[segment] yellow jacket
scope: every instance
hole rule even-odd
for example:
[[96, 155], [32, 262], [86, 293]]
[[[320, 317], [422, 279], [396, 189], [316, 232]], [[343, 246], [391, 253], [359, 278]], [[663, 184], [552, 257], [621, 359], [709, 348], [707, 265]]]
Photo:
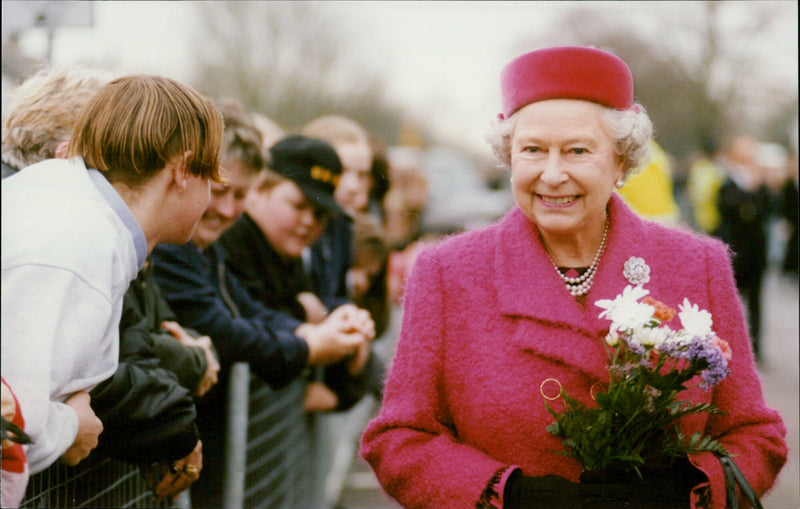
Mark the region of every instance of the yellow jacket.
[[639, 215], [645, 218], [667, 224], [677, 224], [680, 219], [680, 211], [674, 199], [672, 177], [669, 161], [666, 154], [658, 144], [651, 141], [652, 157], [647, 165], [628, 179], [623, 187], [617, 191], [626, 203]]
[[690, 167], [687, 185], [688, 194], [692, 205], [695, 224], [705, 232], [711, 233], [719, 226], [721, 219], [716, 203], [718, 191], [726, 177], [726, 173], [709, 159], [703, 158], [698, 160]]

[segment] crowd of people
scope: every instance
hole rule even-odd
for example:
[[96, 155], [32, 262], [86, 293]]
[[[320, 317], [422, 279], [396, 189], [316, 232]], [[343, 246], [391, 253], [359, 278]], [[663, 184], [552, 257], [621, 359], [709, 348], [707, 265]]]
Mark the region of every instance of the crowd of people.
[[[2, 376], [4, 429], [2, 506], [19, 505], [29, 477], [58, 462], [74, 466], [92, 454], [137, 464], [158, 498], [173, 498], [191, 486], [194, 507], [219, 507], [224, 465], [224, 413], [228, 373], [234, 362], [248, 362], [251, 371], [276, 391], [298, 379], [306, 380], [306, 412], [346, 411], [367, 394], [381, 398], [384, 363], [372, 350], [372, 341], [388, 328], [390, 305], [388, 286], [390, 245], [385, 241], [383, 199], [390, 189], [388, 158], [382, 145], [353, 119], [337, 115], [321, 116], [291, 133], [230, 98], [213, 100], [172, 79], [147, 75], [115, 75], [107, 70], [79, 66], [46, 68], [18, 87], [4, 121], [2, 138], [3, 190]], [[401, 185], [391, 192], [404, 201]], [[394, 207], [391, 214], [417, 213]], [[406, 231], [408, 245], [417, 233]]]
[[[2, 124], [2, 367], [3, 411], [2, 507], [18, 506], [30, 477], [58, 462], [73, 466], [94, 454], [139, 465], [157, 498], [173, 498], [190, 488], [192, 507], [220, 507], [225, 467], [225, 408], [230, 367], [242, 361], [274, 391], [303, 379], [305, 412], [343, 412], [371, 394], [383, 404], [363, 436], [362, 452], [387, 492], [407, 507], [551, 507], [643, 507], [654, 486], [646, 482], [622, 489], [617, 481], [582, 483], [579, 465], [551, 452], [557, 445], [543, 427], [549, 415], [535, 388], [548, 378], [588, 397], [606, 375], [600, 329], [592, 300], [619, 292], [626, 279], [621, 266], [633, 256], [645, 258], [652, 276], [649, 288], [674, 307], [686, 296], [714, 314], [717, 331], [734, 351], [729, 379], [710, 393], [689, 390], [692, 400], [717, 404], [723, 413], [680, 423], [685, 434], [706, 430], [727, 446], [759, 494], [769, 489], [787, 456], [781, 417], [765, 405], [754, 363], [760, 356], [760, 287], [766, 263], [766, 217], [777, 212], [787, 219], [790, 238], [783, 269], [797, 274], [797, 163], [777, 185], [757, 159], [755, 139], [740, 136], [694, 166], [688, 183], [697, 227], [725, 242], [717, 240], [682, 229], [667, 154], [652, 139], [652, 126], [644, 108], [633, 100], [631, 72], [618, 57], [592, 48], [549, 48], [520, 56], [508, 65], [501, 76], [503, 110], [489, 137], [498, 160], [509, 168], [516, 207], [494, 225], [436, 242], [421, 242], [420, 219], [428, 196], [419, 147], [386, 147], [380, 137], [343, 115], [323, 115], [300, 127], [285, 128], [231, 98], [212, 99], [173, 79], [149, 75], [125, 75], [81, 66], [45, 68], [18, 87]], [[716, 458], [699, 452], [667, 470], [677, 481], [663, 489], [666, 507], [725, 507], [723, 470]], [[389, 330], [391, 307], [404, 303], [398, 348], [390, 370], [374, 349], [374, 340]], [[775, 209], [770, 193], [781, 193], [783, 208]]]

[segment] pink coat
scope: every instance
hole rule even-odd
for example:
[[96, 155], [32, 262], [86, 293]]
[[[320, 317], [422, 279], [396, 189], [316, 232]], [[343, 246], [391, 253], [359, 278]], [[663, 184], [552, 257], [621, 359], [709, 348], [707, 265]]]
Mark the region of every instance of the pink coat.
[[[495, 472], [504, 466], [517, 465], [529, 476], [556, 474], [577, 482], [582, 467], [575, 461], [551, 451], [563, 449], [559, 439], [544, 429], [554, 420], [545, 408], [539, 385], [548, 378], [558, 379], [569, 394], [590, 404], [591, 385], [608, 380], [607, 355], [602, 342], [610, 322], [597, 318], [601, 309], [592, 304], [599, 299], [613, 299], [629, 284], [623, 275], [623, 264], [632, 256], [642, 257], [650, 268], [649, 295], [677, 309], [684, 297], [713, 313], [715, 331], [732, 347], [731, 374], [710, 393], [694, 388], [681, 395], [681, 399], [713, 401], [726, 415], [695, 414], [680, 424], [686, 436], [700, 429], [718, 438], [735, 456], [735, 460], [760, 495], [770, 488], [786, 459], [785, 427], [779, 414], [765, 405], [733, 276], [728, 251], [721, 242], [683, 230], [667, 228], [638, 218], [614, 195], [609, 208], [611, 223], [607, 246], [584, 308], [569, 294], [548, 259], [534, 225], [517, 209], [489, 228], [458, 235], [422, 251], [415, 265], [407, 289], [402, 330], [379, 416], [368, 425], [362, 440], [362, 455], [371, 464], [384, 489], [406, 507], [473, 508]], [[690, 458], [710, 478], [713, 508], [725, 508], [724, 478], [718, 460], [708, 452]]]

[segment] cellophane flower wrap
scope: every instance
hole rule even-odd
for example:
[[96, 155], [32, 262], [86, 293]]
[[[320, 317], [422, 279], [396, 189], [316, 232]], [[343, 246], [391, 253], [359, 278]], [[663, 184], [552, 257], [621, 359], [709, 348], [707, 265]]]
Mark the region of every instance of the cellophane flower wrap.
[[[668, 465], [672, 459], [703, 451], [729, 455], [721, 444], [700, 432], [688, 437], [682, 435], [676, 422], [690, 413], [721, 413], [714, 405], [677, 400], [677, 396], [691, 381], [707, 391], [729, 375], [730, 346], [713, 332], [711, 314], [685, 299], [677, 311], [648, 296], [649, 291], [639, 285], [626, 287], [621, 295], [612, 300], [598, 300], [594, 304], [603, 309], [599, 316], [612, 321], [605, 339], [610, 360], [608, 389], [593, 393], [596, 405], [589, 406], [570, 396], [562, 388], [560, 394], [564, 409], [559, 412], [547, 405], [547, 409], [557, 420], [546, 428], [551, 433], [563, 438], [564, 450], [556, 451], [580, 462], [585, 469], [642, 476], [641, 468], [647, 465]], [[682, 329], [669, 327], [677, 313]]]

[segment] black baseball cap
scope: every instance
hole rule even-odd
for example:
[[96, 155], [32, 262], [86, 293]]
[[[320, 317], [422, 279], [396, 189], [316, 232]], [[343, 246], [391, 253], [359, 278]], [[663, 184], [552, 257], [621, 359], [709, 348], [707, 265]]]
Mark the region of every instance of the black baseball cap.
[[335, 215], [347, 215], [343, 208], [337, 203], [334, 197], [334, 192], [342, 172], [342, 165], [338, 156], [332, 146], [322, 140], [299, 135], [289, 135], [276, 142], [270, 149], [271, 160], [268, 165], [270, 169], [295, 182], [307, 198], [317, 206]]

